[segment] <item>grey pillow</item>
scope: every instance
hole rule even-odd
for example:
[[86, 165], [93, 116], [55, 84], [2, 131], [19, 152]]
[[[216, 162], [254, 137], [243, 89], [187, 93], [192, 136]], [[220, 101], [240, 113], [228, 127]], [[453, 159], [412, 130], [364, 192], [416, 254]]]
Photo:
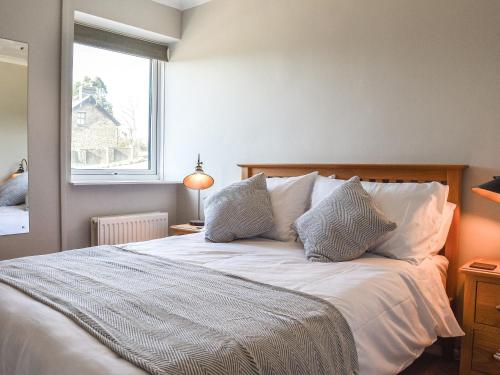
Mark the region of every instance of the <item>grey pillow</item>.
[[26, 195], [28, 191], [28, 173], [26, 172], [14, 177], [10, 178], [6, 183], [0, 186], [0, 206], [12, 206], [19, 205], [24, 203], [26, 199]]
[[367, 251], [381, 236], [395, 229], [396, 224], [387, 219], [384, 214], [375, 207], [369, 194], [363, 189], [359, 177], [353, 177], [335, 190], [327, 197], [310, 210], [297, 219], [294, 225], [297, 232], [304, 245], [307, 259], [311, 261], [324, 262], [334, 262], [351, 260], [357, 258]]
[[267, 188], [265, 175], [261, 173], [250, 178], [233, 184], [224, 188], [207, 199], [205, 203], [205, 220], [206, 224], [205, 237], [214, 242], [229, 242], [234, 240], [257, 236], [272, 229], [274, 224], [271, 201]]

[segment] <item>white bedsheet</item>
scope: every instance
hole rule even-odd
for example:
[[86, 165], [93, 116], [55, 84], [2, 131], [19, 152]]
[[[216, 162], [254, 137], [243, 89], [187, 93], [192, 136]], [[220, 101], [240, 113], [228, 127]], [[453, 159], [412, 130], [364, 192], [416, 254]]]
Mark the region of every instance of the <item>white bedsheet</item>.
[[[350, 326], [355, 340], [362, 374], [395, 374], [406, 367], [440, 336], [455, 336], [463, 334], [451, 311], [436, 267], [430, 259], [415, 267], [405, 262], [369, 255], [351, 262], [321, 264], [306, 262], [300, 245], [259, 239], [220, 244], [205, 242], [201, 233], [127, 245], [126, 248], [201, 265], [246, 277], [255, 280], [312, 294], [333, 303], [343, 314]], [[0, 374], [60, 374], [144, 374], [141, 370], [120, 358], [63, 315], [9, 287], [0, 283]]]
[[25, 209], [25, 205], [19, 205], [17, 206], [0, 206], [0, 235], [6, 235], [22, 233], [29, 233], [29, 212]]

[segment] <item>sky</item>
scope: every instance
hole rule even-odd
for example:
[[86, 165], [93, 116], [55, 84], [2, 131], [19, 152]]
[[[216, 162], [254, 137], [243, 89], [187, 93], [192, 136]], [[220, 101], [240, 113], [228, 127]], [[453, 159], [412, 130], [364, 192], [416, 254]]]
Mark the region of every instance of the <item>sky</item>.
[[148, 59], [100, 49], [79, 44], [74, 44], [73, 82], [81, 81], [85, 76], [101, 78], [107, 87], [108, 92], [107, 99], [113, 106], [113, 116], [124, 125], [130, 123], [129, 114], [135, 111], [136, 136], [147, 144], [149, 135], [149, 92], [150, 60]]

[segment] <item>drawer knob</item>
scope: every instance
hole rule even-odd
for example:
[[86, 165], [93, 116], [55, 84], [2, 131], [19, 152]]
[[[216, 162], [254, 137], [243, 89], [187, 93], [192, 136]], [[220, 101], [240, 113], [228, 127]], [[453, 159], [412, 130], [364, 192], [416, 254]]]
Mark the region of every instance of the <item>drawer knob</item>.
[[500, 311], [500, 305], [497, 305], [496, 308], [497, 311]]
[[493, 359], [499, 362], [500, 362], [500, 350], [498, 351], [494, 354], [493, 355]]

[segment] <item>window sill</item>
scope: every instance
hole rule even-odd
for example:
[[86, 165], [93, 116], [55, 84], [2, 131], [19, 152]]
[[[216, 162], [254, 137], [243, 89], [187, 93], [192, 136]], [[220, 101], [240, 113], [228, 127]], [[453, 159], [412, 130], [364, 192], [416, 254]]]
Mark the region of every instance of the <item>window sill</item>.
[[154, 180], [73, 180], [68, 183], [74, 186], [97, 186], [118, 185], [176, 185], [182, 182], [178, 181]]

